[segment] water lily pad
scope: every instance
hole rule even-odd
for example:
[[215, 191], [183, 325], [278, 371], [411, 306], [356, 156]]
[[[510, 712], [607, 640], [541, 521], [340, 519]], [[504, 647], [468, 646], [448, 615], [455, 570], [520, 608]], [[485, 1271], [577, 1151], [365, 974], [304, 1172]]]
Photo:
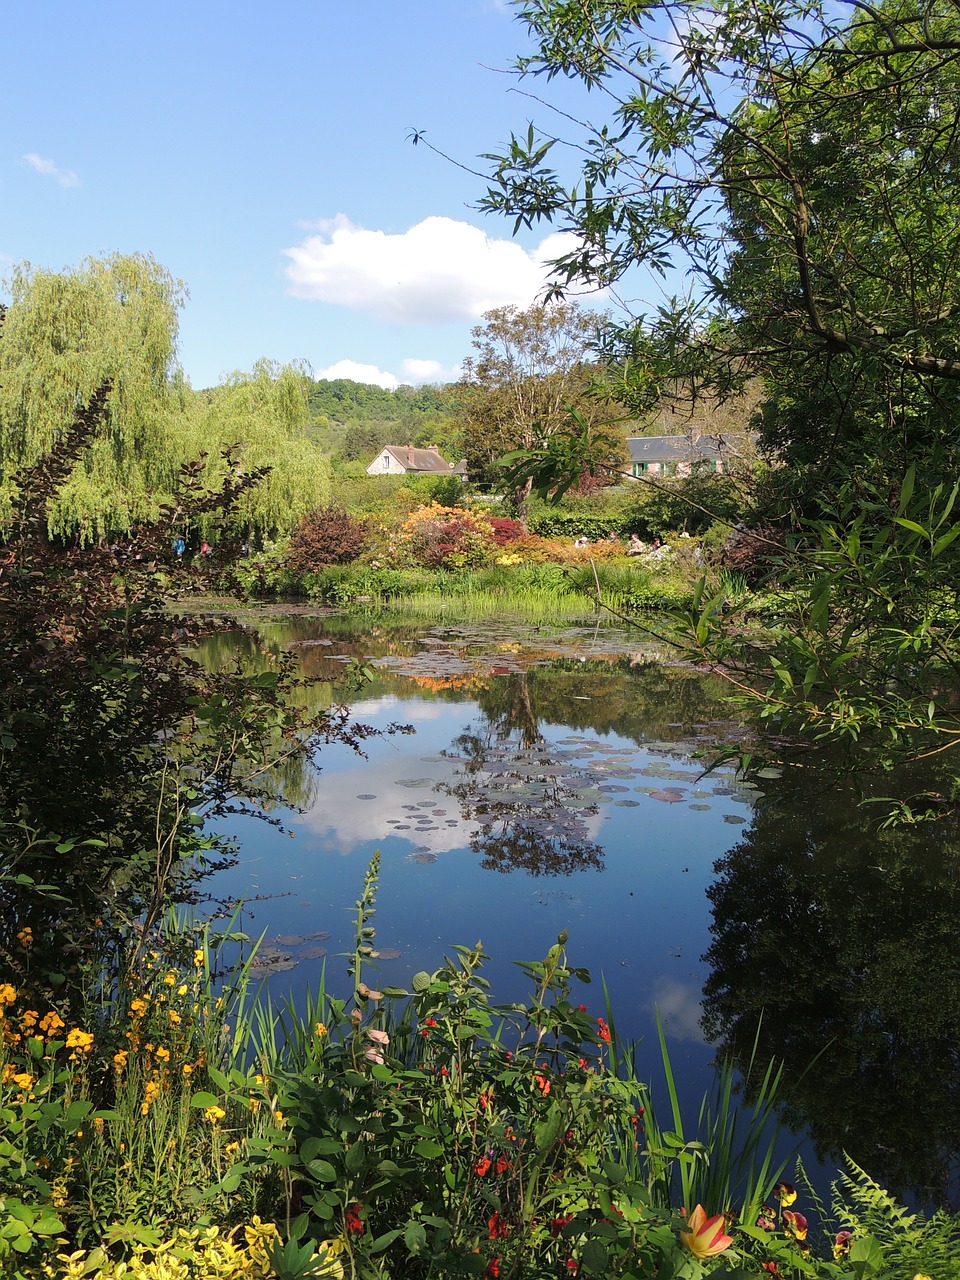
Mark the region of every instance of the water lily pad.
[[277, 935], [273, 940], [274, 943], [281, 946], [294, 946], [302, 944], [305, 940], [302, 935], [294, 934], [286, 934], [282, 935]]
[[318, 946], [308, 946], [301, 949], [298, 954], [301, 959], [313, 959], [325, 957], [328, 952], [324, 947]]
[[622, 807], [638, 807], [641, 802], [631, 799], [618, 799], [613, 802], [615, 806]]
[[397, 785], [409, 788], [420, 788], [432, 785], [434, 780], [430, 778], [415, 778], [413, 779], [405, 779], [397, 780]]
[[398, 959], [401, 955], [401, 951], [399, 949], [386, 947], [380, 949], [380, 958], [386, 960]]
[[673, 789], [661, 789], [648, 792], [650, 798], [667, 803], [675, 803], [682, 802], [685, 798], [683, 794]]
[[306, 935], [307, 940], [324, 940], [331, 937], [330, 931], [323, 930], [311, 932]]
[[374, 800], [377, 798], [375, 794], [364, 793], [356, 795], [356, 799], [365, 801]]
[[423, 852], [412, 855], [414, 860], [419, 863], [433, 863], [437, 861], [437, 854], [430, 852]]
[[740, 815], [730, 814], [724, 814], [723, 817], [724, 822], [737, 825], [746, 823], [746, 819]]
[[706, 811], [710, 810], [712, 806], [702, 803], [692, 803], [688, 806], [691, 810], [702, 811]]

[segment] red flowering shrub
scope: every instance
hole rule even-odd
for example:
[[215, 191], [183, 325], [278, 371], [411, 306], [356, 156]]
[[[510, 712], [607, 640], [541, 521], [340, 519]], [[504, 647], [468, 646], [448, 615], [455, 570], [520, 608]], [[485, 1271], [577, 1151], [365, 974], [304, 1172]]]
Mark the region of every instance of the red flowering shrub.
[[348, 563], [356, 559], [366, 547], [368, 540], [367, 526], [339, 505], [316, 507], [302, 518], [288, 545], [287, 560], [289, 567], [301, 573], [327, 565]]

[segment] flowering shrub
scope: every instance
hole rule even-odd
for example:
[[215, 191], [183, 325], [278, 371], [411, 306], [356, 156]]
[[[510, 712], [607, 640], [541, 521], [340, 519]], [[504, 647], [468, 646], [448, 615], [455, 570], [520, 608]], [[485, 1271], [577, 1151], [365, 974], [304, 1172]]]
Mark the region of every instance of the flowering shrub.
[[478, 566], [488, 561], [494, 543], [492, 527], [487, 517], [475, 514], [464, 508], [451, 508], [432, 503], [419, 508], [408, 516], [401, 527], [398, 539], [398, 551], [405, 552], [415, 563], [428, 568], [462, 568]]
[[511, 518], [492, 516], [487, 519], [492, 531], [492, 536], [498, 547], [502, 547], [524, 536], [527, 532], [523, 522]]

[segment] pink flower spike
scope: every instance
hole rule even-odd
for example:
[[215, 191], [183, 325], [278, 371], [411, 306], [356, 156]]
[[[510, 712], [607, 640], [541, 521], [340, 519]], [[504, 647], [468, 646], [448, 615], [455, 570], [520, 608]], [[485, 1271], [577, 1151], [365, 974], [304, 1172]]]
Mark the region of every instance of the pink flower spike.
[[389, 1036], [385, 1031], [374, 1029], [369, 1029], [367, 1033], [369, 1038], [377, 1044], [383, 1046], [389, 1045], [390, 1041]]

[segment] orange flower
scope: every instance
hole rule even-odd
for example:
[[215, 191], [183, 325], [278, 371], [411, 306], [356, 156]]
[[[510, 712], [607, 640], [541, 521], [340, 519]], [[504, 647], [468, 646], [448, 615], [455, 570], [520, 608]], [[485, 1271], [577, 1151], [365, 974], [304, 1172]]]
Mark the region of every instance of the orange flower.
[[705, 1259], [720, 1254], [732, 1244], [732, 1238], [725, 1234], [725, 1220], [721, 1214], [708, 1219], [702, 1205], [698, 1204], [693, 1211], [689, 1219], [690, 1231], [680, 1232], [680, 1239], [683, 1245], [699, 1259]]
[[541, 1075], [534, 1075], [534, 1082], [544, 1096], [548, 1095], [551, 1089], [551, 1082], [545, 1077]]
[[602, 1017], [597, 1017], [598, 1029], [598, 1036], [600, 1040], [607, 1043], [611, 1043], [611, 1033], [608, 1025]]
[[484, 1156], [474, 1165], [474, 1171], [481, 1177], [485, 1176], [491, 1167], [491, 1161], [489, 1157]]

